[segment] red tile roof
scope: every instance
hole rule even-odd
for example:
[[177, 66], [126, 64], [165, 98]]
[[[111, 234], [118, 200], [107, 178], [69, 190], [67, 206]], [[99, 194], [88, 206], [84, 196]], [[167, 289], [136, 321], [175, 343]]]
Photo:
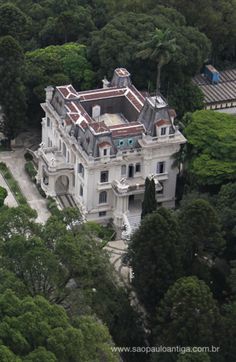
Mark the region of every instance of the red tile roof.
[[102, 142], [98, 144], [98, 147], [102, 148], [107, 147], [111, 147], [111, 144], [108, 142]]
[[143, 125], [136, 122], [133, 122], [133, 123], [122, 125], [109, 127], [112, 134], [112, 137], [116, 138], [119, 137], [123, 137], [127, 136], [143, 134], [141, 133], [144, 131], [144, 127]]
[[155, 123], [157, 126], [168, 125], [170, 124], [170, 121], [168, 120], [164, 120], [162, 119], [155, 122]]

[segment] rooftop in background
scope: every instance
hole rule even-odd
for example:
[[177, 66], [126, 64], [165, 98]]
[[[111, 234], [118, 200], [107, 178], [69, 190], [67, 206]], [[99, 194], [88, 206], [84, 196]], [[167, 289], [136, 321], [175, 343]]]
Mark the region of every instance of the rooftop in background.
[[[227, 113], [235, 113], [236, 99], [236, 69], [226, 70], [218, 72], [214, 67], [208, 65], [206, 69], [214, 74], [218, 73], [218, 78], [217, 83], [212, 82], [212, 80], [206, 73], [197, 75], [193, 79], [194, 85], [195, 83], [204, 94], [204, 99], [205, 109], [211, 109], [222, 110], [227, 108]], [[232, 112], [229, 111], [232, 109]]]

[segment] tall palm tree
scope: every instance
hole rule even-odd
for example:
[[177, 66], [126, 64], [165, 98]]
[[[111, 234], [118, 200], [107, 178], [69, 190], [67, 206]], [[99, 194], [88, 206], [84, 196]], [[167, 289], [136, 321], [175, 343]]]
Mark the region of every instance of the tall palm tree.
[[163, 31], [157, 28], [153, 32], [148, 40], [140, 44], [141, 50], [137, 54], [137, 56], [143, 59], [149, 59], [153, 60], [157, 62], [157, 69], [156, 88], [156, 92], [160, 91], [160, 80], [162, 67], [170, 61], [173, 55], [176, 51], [178, 47], [176, 43], [176, 40], [169, 29]]

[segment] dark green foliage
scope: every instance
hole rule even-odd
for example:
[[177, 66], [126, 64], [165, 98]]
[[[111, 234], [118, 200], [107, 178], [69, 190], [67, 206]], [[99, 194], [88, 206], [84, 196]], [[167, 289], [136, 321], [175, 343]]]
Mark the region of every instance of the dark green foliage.
[[149, 312], [153, 312], [167, 289], [182, 273], [181, 262], [181, 251], [182, 249], [179, 225], [173, 213], [167, 209], [161, 208], [158, 211], [148, 215], [144, 218], [139, 229], [137, 230], [132, 238], [129, 248], [129, 252], [131, 260], [131, 264], [134, 274], [134, 286], [142, 303], [143, 303]]
[[199, 199], [195, 199], [180, 210], [179, 218], [183, 236], [185, 240], [186, 250], [186, 258], [191, 265], [195, 256], [202, 257], [207, 255], [210, 258], [222, 253], [225, 244], [224, 240], [222, 236], [221, 228], [216, 210], [212, 207], [208, 201]]
[[[131, 307], [126, 293], [123, 288], [119, 286], [112, 267], [109, 263], [107, 254], [103, 249], [95, 231], [85, 225], [80, 225], [80, 214], [78, 209], [65, 209], [52, 216], [44, 226], [34, 222], [35, 214], [31, 209], [22, 207], [3, 210], [0, 214], [0, 245], [1, 263], [3, 270], [0, 274], [1, 287], [0, 292], [4, 292], [7, 288], [11, 288], [21, 298], [29, 295], [33, 297], [40, 295], [45, 298], [53, 304], [58, 304], [65, 307], [71, 317], [96, 313], [99, 318], [106, 323], [113, 338], [117, 345], [144, 345], [144, 338], [139, 316]], [[68, 336], [60, 337], [59, 331], [54, 331], [52, 336], [47, 341], [47, 346], [40, 344], [48, 350], [54, 353], [54, 347], [57, 343], [62, 345], [57, 347], [61, 354], [60, 360], [67, 362], [74, 360], [67, 349], [73, 350], [72, 345], [78, 345], [72, 334], [71, 341]], [[96, 329], [94, 329], [93, 335], [98, 344], [94, 341], [88, 354], [91, 358], [80, 357], [79, 360], [96, 360], [96, 356], [103, 347], [102, 341], [106, 344], [106, 340], [101, 336], [102, 340], [94, 336]], [[91, 341], [91, 329], [96, 328], [88, 325], [83, 332], [88, 333], [87, 338]], [[107, 346], [106, 354], [110, 356], [104, 361], [116, 361], [116, 353], [113, 358], [108, 354], [112, 351]], [[41, 338], [39, 328], [35, 327], [38, 332], [37, 338]], [[38, 353], [36, 341], [34, 355]], [[76, 327], [83, 328], [80, 324], [75, 323]]]
[[190, 122], [185, 129], [185, 134], [187, 137], [189, 143], [192, 147], [191, 156], [191, 161], [189, 165], [189, 171], [195, 178], [197, 184], [201, 186], [208, 185], [218, 185], [230, 180], [234, 180], [236, 176], [236, 161], [236, 117], [222, 113], [210, 111], [196, 111], [192, 116]]
[[163, 66], [169, 63], [171, 59], [177, 50], [176, 39], [170, 29], [166, 29], [165, 31], [159, 30], [161, 29], [156, 28], [154, 32], [150, 34], [150, 38], [144, 42], [140, 46], [141, 50], [137, 53], [137, 56], [143, 59], [155, 61], [157, 64], [156, 87], [156, 92], [159, 92], [161, 87], [161, 71]]
[[35, 119], [35, 112], [39, 117], [40, 113], [40, 104], [45, 98], [45, 87], [49, 85], [60, 85], [72, 83], [78, 90], [92, 88], [94, 74], [86, 57], [86, 50], [85, 46], [74, 43], [69, 43], [61, 46], [50, 46], [43, 49], [38, 49], [34, 51], [26, 53], [26, 65], [27, 75], [25, 83], [28, 89], [29, 107], [29, 111], [31, 115], [31, 118]]
[[193, 112], [203, 108], [203, 95], [200, 89], [191, 82], [193, 81], [189, 78], [183, 78], [182, 81], [174, 84], [170, 87], [168, 100], [170, 105], [176, 110], [178, 118], [182, 118], [186, 112]]
[[33, 157], [31, 153], [27, 151], [24, 155], [25, 160], [28, 161], [32, 161], [33, 159]]
[[227, 243], [226, 249], [224, 254], [228, 260], [236, 259], [236, 235], [235, 231], [236, 219], [236, 183], [229, 183], [222, 186], [216, 200], [216, 207], [222, 224], [225, 232], [225, 236]]
[[29, 161], [25, 163], [25, 170], [28, 174], [32, 181], [35, 182], [35, 179], [37, 172], [34, 165], [32, 161]]
[[142, 209], [141, 218], [143, 219], [147, 214], [151, 213], [156, 210], [157, 206], [156, 195], [156, 189], [154, 180], [152, 178], [151, 180], [147, 177], [145, 180], [145, 186], [144, 199], [142, 203]]
[[202, 352], [196, 353], [198, 352], [192, 353], [191, 352], [189, 353], [179, 354], [179, 356], [177, 360], [177, 362], [211, 362], [210, 358], [208, 354], [204, 352], [200, 353]]
[[22, 80], [23, 79], [24, 61], [24, 56], [21, 48], [15, 39], [10, 36], [5, 36], [0, 38], [0, 77], [1, 81], [0, 96], [2, 109], [4, 116], [4, 123], [2, 131], [5, 134], [9, 141], [17, 135], [24, 125], [26, 121], [25, 110], [26, 112], [25, 91]]
[[[28, 297], [20, 299], [11, 291], [9, 290], [0, 295], [1, 316], [0, 321], [0, 333], [2, 345], [8, 347], [0, 349], [0, 352], [13, 357], [14, 354], [21, 357], [25, 361], [46, 361], [55, 362], [59, 360], [63, 362], [74, 361], [96, 360], [96, 358], [99, 354], [103, 354], [105, 361], [118, 361], [116, 354], [112, 352], [109, 346], [112, 342], [106, 327], [91, 317], [85, 317], [81, 318], [76, 322], [77, 326], [73, 326], [62, 307], [52, 305], [42, 297], [38, 296], [34, 298]], [[11, 361], [17, 361], [14, 357]]]
[[6, 189], [0, 186], [0, 206], [1, 208], [4, 204], [4, 201], [8, 194]]
[[[215, 300], [214, 300], [210, 291], [206, 284], [195, 277], [188, 277], [177, 280], [174, 285], [170, 287], [157, 309], [156, 314], [156, 327], [154, 333], [156, 343], [167, 346], [212, 346], [210, 345], [218, 346], [218, 340], [219, 336], [217, 328], [220, 324], [220, 314]], [[161, 361], [171, 361], [169, 353], [163, 353]]]
[[10, 3], [7, 3], [0, 6], [0, 20], [1, 18], [0, 27], [0, 37], [3, 36], [10, 35], [16, 39], [21, 40], [22, 36], [24, 36], [27, 30], [29, 24], [29, 20], [26, 16], [19, 8], [14, 5]]
[[235, 300], [230, 303], [224, 305], [223, 308], [222, 312], [223, 316], [222, 341], [222, 351], [225, 358], [225, 361], [233, 362], [235, 360], [236, 350], [235, 340], [236, 338], [236, 304]]
[[77, 41], [81, 43], [86, 42], [89, 33], [96, 29], [91, 16], [91, 12], [89, 8], [78, 6], [75, 11], [67, 10], [62, 12], [55, 18], [49, 17], [45, 25], [41, 31], [39, 35], [42, 43], [42, 45], [60, 44]]
[[50, 197], [48, 197], [47, 200], [47, 207], [49, 211], [50, 211], [52, 215], [58, 215], [59, 213], [59, 211], [56, 200], [54, 198]]

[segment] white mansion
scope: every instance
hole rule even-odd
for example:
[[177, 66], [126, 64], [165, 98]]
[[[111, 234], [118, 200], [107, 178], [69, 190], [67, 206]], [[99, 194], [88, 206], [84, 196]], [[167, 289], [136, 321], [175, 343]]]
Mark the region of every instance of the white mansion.
[[63, 194], [70, 194], [81, 209], [87, 220], [106, 221], [112, 218], [116, 226], [121, 227], [133, 215], [141, 214], [141, 203], [144, 193], [145, 177], [153, 177], [156, 185], [156, 194], [159, 205], [173, 207], [175, 203], [175, 192], [177, 169], [172, 167], [173, 163], [172, 155], [178, 151], [180, 147], [186, 140], [174, 124], [175, 113], [161, 96], [150, 97], [142, 95], [131, 82], [130, 75], [125, 68], [117, 68], [110, 83], [103, 79], [103, 89], [98, 89], [78, 92], [70, 85], [46, 88], [46, 101], [42, 105], [45, 115], [42, 121], [42, 142], [37, 152], [38, 162], [38, 170], [37, 179], [46, 194], [52, 196]]

